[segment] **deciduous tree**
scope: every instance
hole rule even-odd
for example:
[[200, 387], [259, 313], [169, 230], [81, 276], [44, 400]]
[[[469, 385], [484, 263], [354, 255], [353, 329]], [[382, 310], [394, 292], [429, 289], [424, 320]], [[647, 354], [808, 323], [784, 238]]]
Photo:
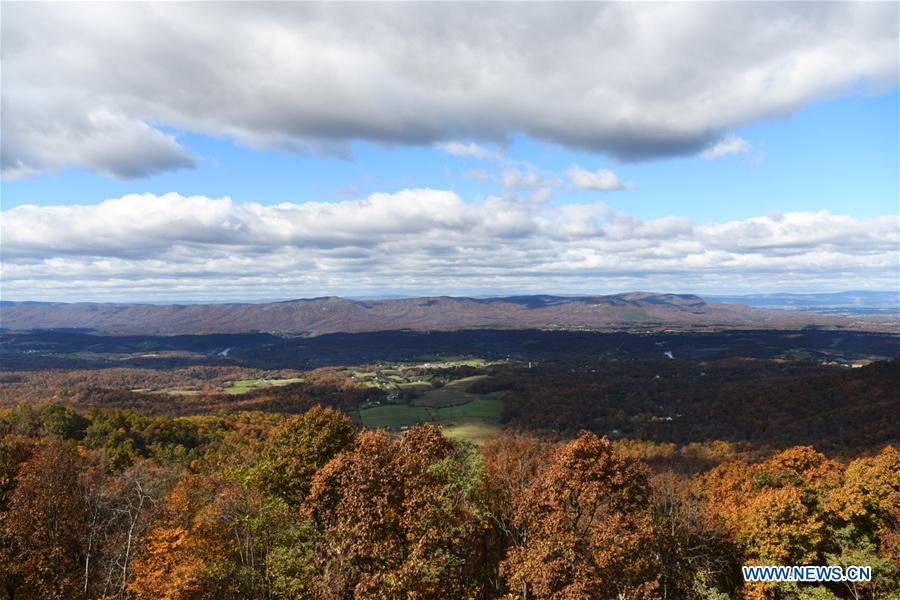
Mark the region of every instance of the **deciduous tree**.
[[53, 442], [38, 451], [20, 467], [15, 490], [10, 494], [7, 507], [2, 520], [3, 537], [9, 544], [8, 551], [12, 559], [8, 565], [10, 578], [20, 583], [15, 593], [16, 598], [70, 599], [82, 597], [82, 570], [85, 553], [84, 543], [88, 533], [89, 513], [79, 482], [84, 463], [74, 447]]
[[296, 507], [303, 502], [309, 489], [311, 479], [318, 469], [350, 444], [354, 437], [354, 427], [351, 420], [343, 413], [334, 409], [317, 406], [300, 416], [291, 418], [274, 433], [266, 453], [266, 462], [262, 468], [263, 481], [268, 490]]
[[520, 502], [515, 523], [525, 529], [524, 543], [511, 549], [502, 569], [509, 579], [511, 589], [526, 597], [549, 598], [637, 598], [650, 594], [657, 586], [648, 554], [643, 550], [651, 540], [650, 495], [647, 468], [626, 461], [614, 453], [608, 440], [584, 431], [577, 439], [559, 448]]

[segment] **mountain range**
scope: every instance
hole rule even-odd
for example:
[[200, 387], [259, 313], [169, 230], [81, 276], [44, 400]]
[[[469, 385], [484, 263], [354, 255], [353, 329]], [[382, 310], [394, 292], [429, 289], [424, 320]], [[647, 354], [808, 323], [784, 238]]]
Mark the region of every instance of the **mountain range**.
[[832, 292], [828, 293], [778, 293], [720, 296], [707, 296], [708, 300], [730, 303], [735, 302], [758, 308], [772, 308], [790, 310], [799, 310], [827, 314], [862, 315], [880, 315], [895, 316], [900, 315], [900, 290], [890, 291], [878, 291], [866, 290], [862, 291]]
[[708, 301], [696, 295], [636, 292], [601, 296], [567, 297], [542, 295], [489, 298], [449, 297], [445, 296], [378, 300], [354, 300], [337, 297], [328, 297], [257, 304], [196, 304], [176, 305], [89, 303], [0, 302], [0, 327], [12, 331], [44, 329], [78, 329], [100, 333], [159, 335], [258, 332], [316, 335], [325, 333], [379, 331], [408, 329], [424, 331], [481, 328], [553, 328], [566, 329], [679, 328], [790, 327], [813, 326], [866, 328], [864, 322], [843, 316], [755, 308], [741, 304]]

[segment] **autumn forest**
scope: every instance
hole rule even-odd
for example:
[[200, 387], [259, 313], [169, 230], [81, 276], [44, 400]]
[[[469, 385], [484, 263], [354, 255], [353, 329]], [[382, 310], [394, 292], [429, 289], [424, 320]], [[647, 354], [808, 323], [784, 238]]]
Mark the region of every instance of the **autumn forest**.
[[[829, 599], [892, 598], [900, 594], [900, 455], [895, 444], [900, 358], [855, 369], [806, 361], [728, 359], [709, 361], [478, 361], [320, 368], [307, 372], [195, 366], [167, 370], [115, 369], [5, 372], [1, 382], [7, 407], [0, 410], [0, 585], [9, 599], [67, 598], [278, 599], [301, 598]], [[504, 400], [494, 431], [487, 441], [461, 439], [445, 421], [366, 427], [366, 411], [412, 409], [439, 392], [454, 402], [493, 393]], [[868, 565], [873, 569], [872, 582], [812, 584], [744, 583], [741, 565]]]

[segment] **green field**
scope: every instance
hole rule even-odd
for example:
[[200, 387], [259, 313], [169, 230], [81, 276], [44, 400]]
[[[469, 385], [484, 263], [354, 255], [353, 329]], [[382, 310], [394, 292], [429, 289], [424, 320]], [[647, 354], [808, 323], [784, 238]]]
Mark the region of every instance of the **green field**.
[[281, 386], [303, 382], [304, 378], [290, 378], [288, 379], [258, 379], [238, 380], [230, 382], [223, 388], [223, 392], [229, 394], [242, 394], [254, 390], [263, 388]]
[[398, 399], [400, 391], [413, 390], [419, 394], [410, 404], [389, 404], [358, 409], [356, 416], [363, 426], [374, 428], [386, 428], [395, 433], [420, 423], [432, 423], [441, 427], [448, 437], [481, 443], [498, 433], [501, 429], [499, 421], [505, 392], [498, 392], [482, 395], [466, 392], [471, 385], [490, 376], [482, 374], [453, 380], [435, 389], [430, 382], [432, 378], [441, 376], [438, 371], [407, 377], [400, 375], [404, 370], [410, 368], [439, 369], [463, 366], [482, 367], [490, 363], [482, 359], [462, 357], [438, 359], [432, 362], [414, 364], [396, 365], [371, 371], [353, 371], [352, 375], [358, 384], [381, 388], [389, 393], [389, 402]]
[[[433, 361], [424, 362], [402, 363], [374, 366], [373, 370], [363, 371], [351, 370], [350, 374], [353, 381], [359, 385], [381, 389], [391, 393], [400, 393], [411, 390], [428, 397], [415, 402], [421, 406], [437, 407], [462, 403], [471, 400], [475, 396], [464, 394], [465, 388], [472, 383], [487, 376], [483, 375], [470, 377], [448, 383], [444, 388], [433, 388], [429, 383], [433, 377], [441, 376], [441, 370], [462, 367], [483, 367], [505, 361], [488, 361], [482, 358], [462, 357], [435, 357]], [[409, 370], [420, 371], [425, 370], [425, 373], [405, 376], [401, 374]]]
[[479, 398], [477, 394], [468, 394], [465, 390], [475, 382], [487, 378], [487, 375], [478, 375], [453, 381], [440, 388], [432, 389], [424, 392], [422, 396], [416, 399], [414, 403], [418, 405], [437, 408], [466, 403]]
[[[499, 419], [503, 407], [502, 392], [482, 396], [467, 394], [458, 397], [462, 402], [444, 406], [426, 406], [419, 404], [408, 405], [390, 404], [358, 410], [358, 417], [364, 426], [375, 428], [383, 427], [396, 431], [402, 428], [428, 422], [440, 426], [448, 437], [467, 440], [476, 443], [482, 443], [500, 431]], [[466, 386], [457, 386], [461, 391]]]
[[398, 428], [405, 425], [413, 425], [431, 421], [432, 417], [427, 409], [418, 406], [396, 405], [383, 405], [359, 410], [359, 417], [365, 427], [380, 428], [385, 427]]
[[413, 381], [415, 382], [401, 383], [397, 384], [397, 387], [401, 389], [401, 390], [412, 389], [419, 393], [423, 393], [433, 389], [430, 383], [418, 381]]
[[498, 423], [489, 420], [481, 419], [465, 419], [450, 425], [444, 425], [441, 430], [446, 436], [452, 439], [469, 441], [476, 444], [480, 444], [495, 436], [500, 432], [501, 428]]
[[491, 364], [496, 364], [497, 361], [490, 361], [480, 358], [469, 358], [463, 357], [459, 358], [443, 357], [435, 357], [434, 361], [419, 363], [410, 366], [439, 369], [450, 368], [462, 366], [479, 367], [484, 367]]
[[503, 407], [503, 399], [495, 397], [475, 397], [477, 398], [464, 404], [440, 408], [433, 412], [437, 413], [438, 421], [443, 422], [461, 419], [474, 418], [483, 418], [498, 421]]
[[180, 389], [175, 388], [173, 389], [162, 389], [140, 388], [131, 389], [132, 392], [162, 394], [166, 394], [180, 396], [190, 396], [197, 395], [201, 393], [199, 390]]

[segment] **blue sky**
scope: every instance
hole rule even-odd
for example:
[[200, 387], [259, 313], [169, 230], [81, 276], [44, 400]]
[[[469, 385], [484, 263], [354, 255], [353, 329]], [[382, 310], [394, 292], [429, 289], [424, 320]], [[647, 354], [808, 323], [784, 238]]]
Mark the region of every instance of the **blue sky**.
[[[552, 202], [594, 202], [600, 197], [613, 208], [647, 219], [676, 214], [700, 221], [737, 220], [777, 211], [828, 211], [860, 217], [873, 217], [897, 212], [900, 193], [898, 142], [900, 103], [896, 89], [879, 95], [857, 92], [844, 97], [815, 102], [792, 115], [775, 117], [735, 130], [751, 146], [747, 153], [709, 160], [696, 155], [625, 164], [602, 154], [575, 150], [517, 135], [506, 147], [486, 145], [504, 153], [513, 167], [522, 170], [528, 164], [550, 173], [563, 173], [574, 164], [589, 169], [608, 168], [637, 185], [635, 189], [602, 194], [589, 190], [557, 191]], [[464, 176], [475, 169], [499, 175], [506, 161], [453, 156], [433, 146], [391, 146], [362, 142], [352, 143], [349, 157], [294, 153], [270, 149], [257, 150], [231, 140], [171, 130], [183, 145], [200, 158], [197, 167], [134, 180], [117, 180], [92, 173], [83, 167], [69, 167], [35, 177], [3, 183], [3, 208], [26, 204], [46, 205], [91, 204], [132, 193], [228, 196], [237, 201], [267, 204], [310, 201], [329, 202], [364, 197], [372, 193], [419, 187], [456, 190], [467, 202], [501, 191], [502, 183], [483, 183]]]
[[359, 13], [341, 5], [164, 4], [110, 6], [16, 5], [3, 12], [3, 161], [0, 281], [4, 299], [126, 300], [268, 299], [327, 295], [565, 293], [600, 293], [639, 289], [717, 293], [897, 288], [898, 282], [898, 200], [900, 192], [896, 4], [493, 5], [476, 19], [461, 5], [368, 5]]

